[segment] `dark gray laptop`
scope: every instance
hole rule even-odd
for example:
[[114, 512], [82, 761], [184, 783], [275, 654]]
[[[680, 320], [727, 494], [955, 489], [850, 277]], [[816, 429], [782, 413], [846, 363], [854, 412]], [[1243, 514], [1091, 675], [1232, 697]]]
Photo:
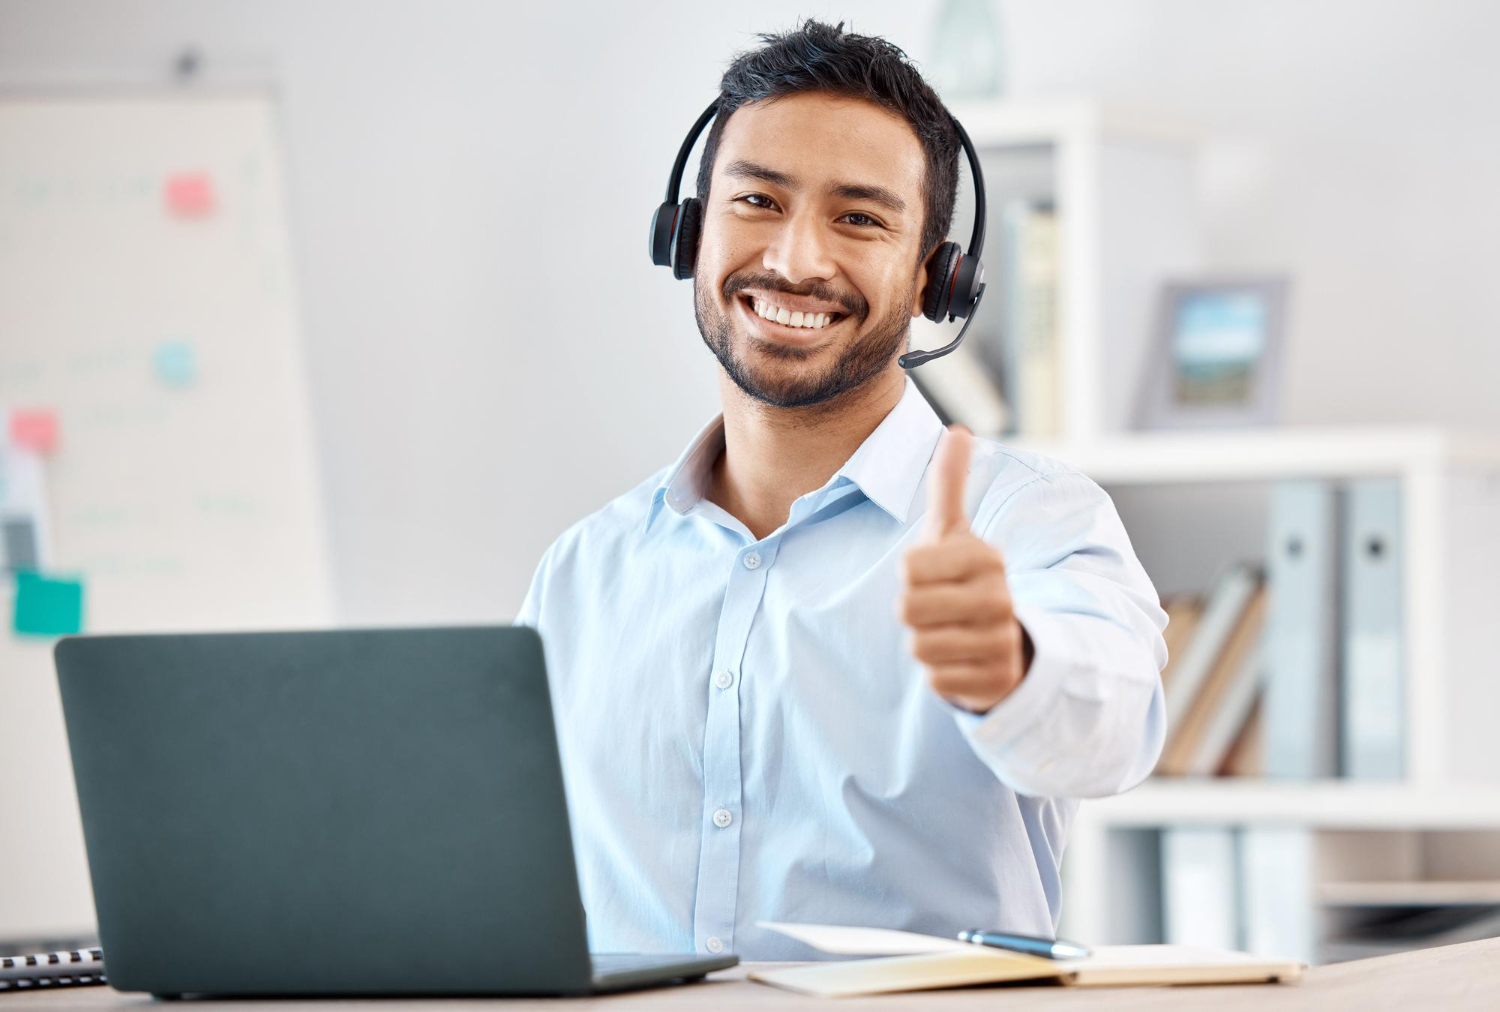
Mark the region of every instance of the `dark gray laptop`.
[[107, 973], [114, 988], [166, 995], [582, 994], [694, 979], [738, 962], [735, 956], [589, 954], [542, 648], [532, 629], [490, 627], [237, 634], [74, 637], [60, 641], [55, 652]]

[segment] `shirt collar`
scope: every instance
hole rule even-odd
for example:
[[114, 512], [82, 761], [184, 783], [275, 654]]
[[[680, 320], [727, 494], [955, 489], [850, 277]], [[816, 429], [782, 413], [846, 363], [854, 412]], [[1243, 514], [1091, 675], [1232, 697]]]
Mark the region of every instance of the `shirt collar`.
[[942, 422], [908, 375], [903, 394], [899, 402], [839, 470], [838, 474], [852, 481], [873, 501], [899, 523], [906, 524], [919, 486], [943, 431]]
[[[939, 418], [908, 375], [901, 399], [829, 482], [830, 487], [842, 479], [853, 483], [873, 502], [899, 523], [906, 524], [918, 488], [944, 428]], [[654, 493], [644, 525], [648, 529], [663, 505], [682, 515], [705, 496], [711, 466], [725, 447], [723, 413], [708, 422], [666, 471]]]

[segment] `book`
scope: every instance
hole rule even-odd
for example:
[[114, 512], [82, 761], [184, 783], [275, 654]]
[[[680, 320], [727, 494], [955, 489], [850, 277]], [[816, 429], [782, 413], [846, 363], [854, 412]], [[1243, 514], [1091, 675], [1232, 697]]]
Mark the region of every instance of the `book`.
[[1214, 583], [1191, 637], [1173, 668], [1166, 693], [1166, 706], [1168, 726], [1168, 748], [1177, 725], [1183, 720], [1260, 583], [1260, 572], [1250, 564], [1236, 563], [1226, 568]]
[[[1262, 669], [1258, 649], [1264, 628], [1268, 594], [1262, 585], [1257, 587], [1226, 638], [1192, 703], [1175, 727], [1169, 725], [1168, 738], [1156, 771], [1162, 774], [1212, 773], [1232, 739], [1233, 732], [1242, 723], [1253, 695], [1253, 684], [1247, 697], [1245, 683], [1253, 683]], [[1233, 726], [1226, 730], [1214, 727], [1223, 710], [1231, 706], [1239, 711]], [[1219, 735], [1217, 743], [1208, 743], [1218, 750], [1210, 759], [1203, 756], [1205, 742], [1212, 731]]]
[[962, 344], [944, 358], [924, 366], [919, 377], [915, 371], [911, 375], [914, 383], [945, 424], [956, 422], [966, 425], [977, 435], [997, 439], [1008, 427], [1010, 412], [999, 387], [990, 376], [978, 353], [970, 345]]
[[1002, 211], [1004, 276], [1002, 290], [1005, 319], [1002, 337], [1007, 347], [1007, 395], [1015, 413], [1015, 430], [1021, 436], [1046, 439], [1060, 434], [1058, 321], [1059, 237], [1057, 213], [1051, 202], [1019, 199], [1007, 203]]
[[0, 957], [0, 992], [16, 990], [101, 984], [106, 983], [102, 950], [97, 947], [78, 950], [49, 952]]
[[1163, 636], [1168, 653], [1167, 665], [1160, 674], [1164, 691], [1168, 691], [1169, 683], [1176, 669], [1181, 653], [1190, 641], [1203, 613], [1203, 601], [1195, 596], [1181, 595], [1163, 604], [1169, 620]]
[[1250, 713], [1235, 739], [1217, 772], [1221, 776], [1262, 776], [1264, 769], [1263, 744], [1264, 740], [1263, 717], [1263, 690], [1253, 704]]
[[826, 962], [749, 972], [750, 980], [822, 997], [843, 997], [1011, 982], [1030, 982], [1080, 987], [1269, 982], [1298, 980], [1305, 966], [1293, 960], [1252, 956], [1246, 953], [1178, 945], [1099, 946], [1086, 958], [1055, 960], [918, 933], [882, 929], [769, 922], [759, 923], [828, 953], [875, 957], [856, 961]]
[[1264, 678], [1264, 640], [1256, 644], [1254, 651], [1238, 671], [1219, 702], [1183, 772], [1191, 776], [1213, 776], [1222, 767], [1260, 700]]

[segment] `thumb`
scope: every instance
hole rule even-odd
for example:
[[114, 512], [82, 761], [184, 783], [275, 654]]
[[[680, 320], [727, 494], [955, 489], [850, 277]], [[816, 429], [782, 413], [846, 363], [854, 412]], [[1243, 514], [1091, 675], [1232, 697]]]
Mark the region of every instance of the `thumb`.
[[964, 506], [964, 493], [973, 440], [972, 433], [963, 425], [954, 425], [947, 428], [938, 445], [930, 472], [928, 495], [928, 537], [939, 537], [967, 529], [968, 521]]

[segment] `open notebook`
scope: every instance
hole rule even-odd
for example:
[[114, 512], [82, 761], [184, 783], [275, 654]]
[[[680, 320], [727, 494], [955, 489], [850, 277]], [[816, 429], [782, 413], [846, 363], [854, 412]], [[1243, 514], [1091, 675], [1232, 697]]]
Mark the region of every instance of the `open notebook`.
[[840, 997], [1008, 982], [1030, 981], [1077, 986], [1113, 986], [1270, 982], [1298, 980], [1305, 966], [1297, 961], [1259, 957], [1239, 952], [1172, 945], [1105, 946], [1080, 959], [1052, 960], [935, 936], [885, 929], [760, 922], [764, 926], [830, 953], [879, 957], [856, 961], [822, 963], [779, 969], [751, 971], [750, 979], [822, 997]]

